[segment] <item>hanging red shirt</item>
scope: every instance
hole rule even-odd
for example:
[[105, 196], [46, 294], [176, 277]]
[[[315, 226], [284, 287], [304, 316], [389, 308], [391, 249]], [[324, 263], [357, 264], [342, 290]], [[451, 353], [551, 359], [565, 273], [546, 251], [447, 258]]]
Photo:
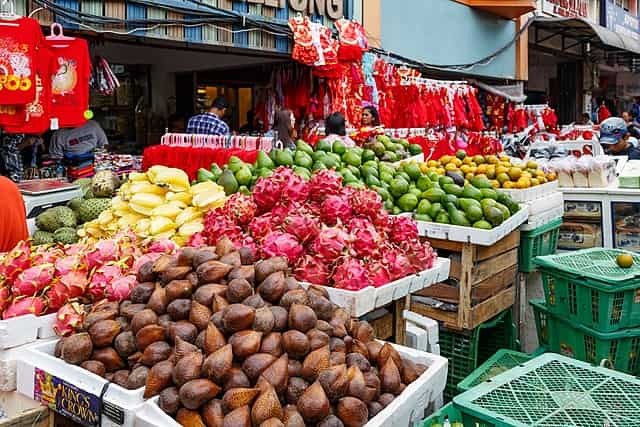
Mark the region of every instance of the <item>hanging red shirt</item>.
[[51, 76], [52, 111], [51, 117], [58, 120], [59, 128], [78, 127], [86, 123], [85, 112], [88, 108], [89, 98], [89, 83], [91, 67], [88, 45], [86, 40], [78, 38], [67, 38], [60, 40], [48, 37], [45, 42], [51, 51], [53, 58], [53, 68]]
[[35, 74], [35, 63], [44, 39], [39, 23], [35, 20], [30, 18], [21, 18], [14, 20], [0, 20], [0, 105], [25, 105], [34, 100], [36, 95]]

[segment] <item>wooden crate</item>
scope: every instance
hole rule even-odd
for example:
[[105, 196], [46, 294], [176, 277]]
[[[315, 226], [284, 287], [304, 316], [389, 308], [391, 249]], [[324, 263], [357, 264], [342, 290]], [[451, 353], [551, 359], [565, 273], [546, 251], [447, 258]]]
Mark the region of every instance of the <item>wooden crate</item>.
[[0, 392], [0, 406], [7, 417], [0, 418], [0, 427], [48, 427], [53, 424], [53, 412], [36, 402], [16, 392]]
[[451, 261], [450, 277], [459, 280], [459, 287], [442, 284], [436, 284], [415, 294], [422, 296], [439, 299], [458, 306], [457, 312], [444, 311], [411, 301], [411, 310], [417, 313], [444, 323], [449, 328], [460, 330], [471, 330], [515, 304], [516, 290], [515, 286], [518, 266], [518, 248], [520, 241], [520, 231], [514, 231], [491, 247], [441, 240], [430, 240], [432, 246], [438, 250], [440, 254], [449, 253]]
[[385, 309], [380, 309], [363, 317], [362, 320], [367, 320], [372, 327], [376, 338], [385, 341], [389, 340], [394, 334], [394, 318], [393, 313]]

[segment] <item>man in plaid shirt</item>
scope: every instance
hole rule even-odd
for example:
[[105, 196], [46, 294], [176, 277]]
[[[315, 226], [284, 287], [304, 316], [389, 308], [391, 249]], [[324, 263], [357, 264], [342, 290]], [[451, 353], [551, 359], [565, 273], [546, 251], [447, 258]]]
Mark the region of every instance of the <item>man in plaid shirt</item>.
[[221, 118], [225, 115], [229, 105], [225, 98], [221, 97], [217, 97], [212, 103], [210, 111], [192, 117], [188, 122], [186, 133], [193, 134], [216, 135], [226, 135], [230, 133], [229, 127]]

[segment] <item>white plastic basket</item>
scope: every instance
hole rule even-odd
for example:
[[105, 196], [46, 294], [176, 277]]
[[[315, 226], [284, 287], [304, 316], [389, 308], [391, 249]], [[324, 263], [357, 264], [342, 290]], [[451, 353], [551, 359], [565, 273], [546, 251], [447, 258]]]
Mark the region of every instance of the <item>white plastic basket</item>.
[[[446, 383], [448, 362], [446, 358], [398, 345], [392, 344], [402, 356], [415, 362], [424, 364], [429, 367], [418, 379], [407, 387], [401, 395], [382, 411], [368, 422], [364, 427], [405, 427], [422, 420], [424, 409], [443, 392]], [[136, 427], [181, 427], [176, 421], [161, 410], [157, 404], [158, 397], [146, 402], [137, 413]]]
[[549, 210], [533, 216], [530, 216], [527, 222], [520, 227], [520, 231], [530, 231], [540, 227], [549, 223], [559, 218], [563, 217], [564, 213], [564, 206], [562, 205]]
[[[55, 357], [54, 352], [57, 340], [50, 340], [45, 342], [33, 344], [20, 349], [21, 353], [17, 361], [17, 392], [36, 400], [38, 389], [44, 390], [42, 384], [37, 387], [36, 368], [66, 383], [62, 389], [79, 396], [78, 401], [84, 403], [88, 401], [93, 402], [91, 409], [82, 412], [101, 419], [99, 425], [103, 427], [112, 427], [117, 426], [134, 427], [136, 410], [144, 403], [143, 394], [145, 389], [127, 390], [77, 366], [68, 364], [62, 360]], [[53, 400], [52, 409], [56, 410], [56, 405], [62, 405], [63, 391], [59, 390]]]
[[[344, 309], [354, 317], [360, 317], [377, 309], [385, 306], [396, 300], [400, 299], [411, 293], [415, 292], [447, 279], [449, 277], [450, 261], [448, 258], [438, 258], [435, 263], [433, 268], [423, 271], [419, 273], [393, 282], [378, 288], [370, 286], [358, 291], [352, 291], [334, 288], [330, 287], [326, 287], [331, 301]], [[300, 283], [304, 288], [308, 288], [312, 284], [306, 283]]]
[[556, 192], [559, 186], [558, 181], [553, 181], [544, 184], [528, 188], [529, 189], [502, 189], [498, 190], [507, 194], [515, 201], [521, 203], [529, 202], [545, 198], [551, 193]]

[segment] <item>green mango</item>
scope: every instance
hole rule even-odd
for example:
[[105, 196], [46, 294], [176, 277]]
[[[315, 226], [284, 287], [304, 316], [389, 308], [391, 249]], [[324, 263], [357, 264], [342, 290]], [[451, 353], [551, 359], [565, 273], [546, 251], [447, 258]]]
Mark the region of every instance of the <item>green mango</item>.
[[468, 219], [473, 222], [481, 220], [483, 217], [483, 213], [481, 203], [474, 199], [464, 198], [459, 198], [459, 204], [460, 208], [464, 211]]
[[332, 152], [341, 156], [346, 152], [346, 148], [345, 144], [341, 141], [337, 140], [333, 143], [332, 148]]
[[368, 166], [364, 166], [360, 169], [361, 171], [361, 175], [365, 177], [367, 177], [371, 175], [377, 178], [381, 178], [377, 168], [375, 168]]
[[384, 144], [388, 143], [392, 143], [391, 138], [386, 135], [379, 135], [376, 137], [377, 141], [378, 141]]
[[444, 185], [449, 184], [455, 184], [455, 182], [453, 178], [446, 176], [440, 176], [438, 180], [439, 185], [444, 188]]
[[498, 193], [493, 189], [483, 188], [480, 190], [484, 199], [490, 199], [497, 200], [498, 196]]
[[431, 180], [428, 176], [422, 175], [424, 176], [419, 177], [416, 183], [416, 187], [421, 190], [425, 191], [433, 187], [433, 184]]
[[471, 226], [471, 224], [464, 213], [452, 206], [449, 206], [448, 211], [449, 216], [451, 224], [459, 226]]
[[357, 182], [360, 180], [356, 177], [348, 169], [345, 174], [343, 176], [343, 181], [345, 184], [350, 183]]
[[228, 169], [230, 169], [234, 174], [242, 168], [245, 164], [241, 159], [236, 156], [231, 156], [227, 164]]
[[237, 181], [240, 186], [246, 186], [250, 185], [252, 177], [252, 173], [250, 169], [246, 166], [244, 166], [234, 174]]
[[483, 209], [483, 210], [487, 207], [496, 207], [494, 206], [498, 203], [495, 200], [491, 199], [484, 199], [482, 200], [481, 201], [481, 205]]
[[400, 160], [399, 156], [394, 152], [392, 151], [385, 151], [385, 152], [381, 158], [383, 161], [392, 163], [396, 162]]
[[432, 188], [422, 193], [422, 199], [425, 199], [433, 203], [435, 203], [440, 202], [443, 197], [444, 195], [445, 197], [445, 192], [440, 189]]
[[432, 206], [431, 202], [425, 199], [424, 199], [419, 202], [419, 203], [415, 211], [419, 214], [429, 214], [429, 212]]
[[295, 154], [294, 159], [295, 166], [296, 165], [307, 169], [311, 169], [313, 162], [312, 156], [303, 151], [298, 150]]
[[374, 151], [366, 149], [363, 152], [362, 157], [362, 161], [365, 162], [371, 161], [377, 158], [377, 157]]
[[395, 175], [396, 171], [396, 169], [392, 164], [384, 162], [379, 162], [378, 167], [380, 173], [388, 173], [392, 175]]
[[429, 222], [433, 222], [433, 219], [427, 214], [416, 214], [413, 218], [417, 221]]
[[379, 171], [379, 162], [376, 160], [371, 160], [364, 162], [362, 166], [364, 167], [364, 166], [368, 167], [373, 168]]
[[436, 217], [435, 218], [435, 222], [437, 223], [446, 224], [451, 224], [449, 216], [446, 211], [440, 211]]
[[329, 169], [334, 169], [338, 167], [339, 163], [335, 158], [331, 156], [334, 153], [330, 153], [322, 159], [322, 163]]
[[275, 163], [279, 166], [283, 166], [290, 167], [294, 164], [292, 152], [290, 150], [284, 149], [286, 150], [279, 150], [277, 154], [276, 155]]
[[386, 150], [385, 145], [377, 141], [371, 145], [370, 149], [375, 153], [377, 157], [382, 157], [383, 155]]
[[446, 184], [442, 186], [443, 190], [448, 194], [449, 194], [453, 195], [457, 197], [461, 197], [463, 194], [463, 188], [455, 184]]
[[239, 187], [239, 185], [231, 169], [226, 169], [216, 183], [225, 189], [225, 194], [229, 196], [237, 192]]
[[361, 173], [360, 168], [355, 166], [349, 165], [347, 165], [347, 168], [351, 171], [353, 175], [359, 178], [362, 176]]
[[303, 167], [297, 166], [295, 166], [293, 170], [295, 171], [293, 172], [300, 176], [307, 181], [311, 179], [311, 173], [309, 169]]
[[404, 172], [408, 174], [412, 181], [417, 181], [422, 175], [422, 173], [417, 163], [406, 163], [404, 166]]
[[392, 182], [394, 178], [393, 174], [390, 174], [386, 172], [381, 172], [380, 175], [380, 180], [383, 182], [390, 183]]
[[506, 205], [509, 209], [512, 215], [513, 215], [520, 211], [521, 207], [517, 202], [513, 202], [511, 203]]
[[442, 211], [443, 207], [441, 203], [437, 202], [438, 203], [432, 203], [431, 207], [430, 207], [428, 212], [427, 212], [432, 218], [436, 218], [440, 211]]
[[251, 192], [248, 187], [244, 186], [240, 186], [238, 189], [238, 193], [240, 193], [248, 196], [251, 195]]
[[422, 197], [422, 193], [419, 189], [415, 188], [410, 188], [409, 191], [410, 194], [414, 194], [418, 199], [419, 201]]
[[273, 161], [265, 152], [259, 150], [257, 158], [256, 165], [259, 168], [266, 168], [271, 169], [275, 168], [275, 165]]
[[356, 167], [360, 167], [362, 163], [362, 159], [353, 149], [349, 149], [342, 157], [342, 161], [349, 165]]
[[415, 156], [423, 153], [423, 150], [421, 146], [417, 144], [409, 144], [407, 148], [408, 148], [409, 152], [412, 156]]
[[410, 176], [405, 172], [401, 171], [396, 174], [396, 178], [401, 177], [406, 181], [409, 183], [410, 182], [412, 182], [412, 180]]
[[418, 204], [418, 197], [411, 193], [407, 193], [402, 196], [396, 201], [396, 205], [404, 212], [413, 212]]
[[370, 187], [376, 186], [380, 186], [381, 184], [380, 180], [373, 175], [370, 175], [365, 178], [366, 185]]
[[511, 215], [511, 213], [507, 206], [504, 205], [500, 203], [496, 203], [495, 207], [501, 211], [503, 215], [503, 219], [506, 221]]
[[393, 199], [388, 199], [390, 200], [386, 200], [383, 205], [385, 210], [391, 213], [393, 212], [394, 207], [394, 203]]
[[435, 172], [431, 172], [430, 170], [427, 175], [431, 180], [432, 182], [437, 183], [438, 183], [440, 175], [439, 175]]
[[322, 141], [319, 141], [316, 147], [316, 151], [332, 152], [332, 144], [325, 140], [320, 140]]
[[474, 199], [478, 201], [482, 200], [483, 198], [482, 191], [477, 188], [469, 184], [466, 184], [463, 189], [462, 196], [462, 197], [470, 199]]
[[260, 168], [262, 169], [258, 169], [257, 172], [258, 177], [268, 178], [269, 177], [273, 174], [273, 170], [268, 168]]
[[365, 184], [359, 181], [354, 181], [356, 182], [350, 182], [345, 185], [348, 187], [349, 187], [357, 189], [364, 189], [366, 188]]
[[327, 168], [325, 164], [321, 161], [317, 160], [319, 161], [314, 162], [313, 166], [312, 167], [312, 171], [315, 172], [321, 170], [326, 170]]
[[324, 159], [327, 155], [327, 153], [323, 151], [316, 151], [311, 155], [312, 159], [314, 162], [319, 161], [323, 161]]
[[492, 185], [490, 181], [486, 178], [480, 177], [475, 177], [470, 181], [473, 186], [479, 189], [491, 189]]
[[296, 150], [304, 152], [308, 154], [308, 155], [312, 155], [314, 151], [313, 147], [301, 140], [296, 141]]
[[275, 162], [276, 156], [278, 151], [282, 151], [278, 149], [272, 149], [269, 154], [269, 158], [274, 162], [274, 166], [275, 166]]
[[409, 189], [409, 185], [408, 181], [401, 178], [396, 178], [390, 182], [390, 191], [393, 196], [397, 198], [407, 193]]
[[215, 180], [215, 177], [213, 173], [206, 169], [202, 168], [200, 168], [197, 172], [197, 180], [198, 182], [213, 181]]
[[504, 221], [504, 215], [502, 210], [498, 208], [494, 205], [495, 206], [487, 206], [483, 208], [483, 214], [485, 219], [495, 227], [503, 223]]
[[485, 230], [491, 230], [493, 227], [490, 223], [485, 220], [480, 220], [476, 222], [473, 225], [474, 228]]
[[389, 192], [388, 190], [383, 187], [374, 187], [375, 191], [381, 196], [382, 200], [386, 202], [386, 201], [391, 200], [393, 203], [393, 198]]
[[213, 163], [211, 166], [210, 170], [214, 178], [213, 180], [215, 181], [221, 176], [223, 172], [222, 170], [217, 164]]
[[441, 199], [441, 203], [444, 205], [448, 203], [453, 205], [457, 208], [459, 205], [458, 199], [455, 195], [451, 194], [444, 194]]

